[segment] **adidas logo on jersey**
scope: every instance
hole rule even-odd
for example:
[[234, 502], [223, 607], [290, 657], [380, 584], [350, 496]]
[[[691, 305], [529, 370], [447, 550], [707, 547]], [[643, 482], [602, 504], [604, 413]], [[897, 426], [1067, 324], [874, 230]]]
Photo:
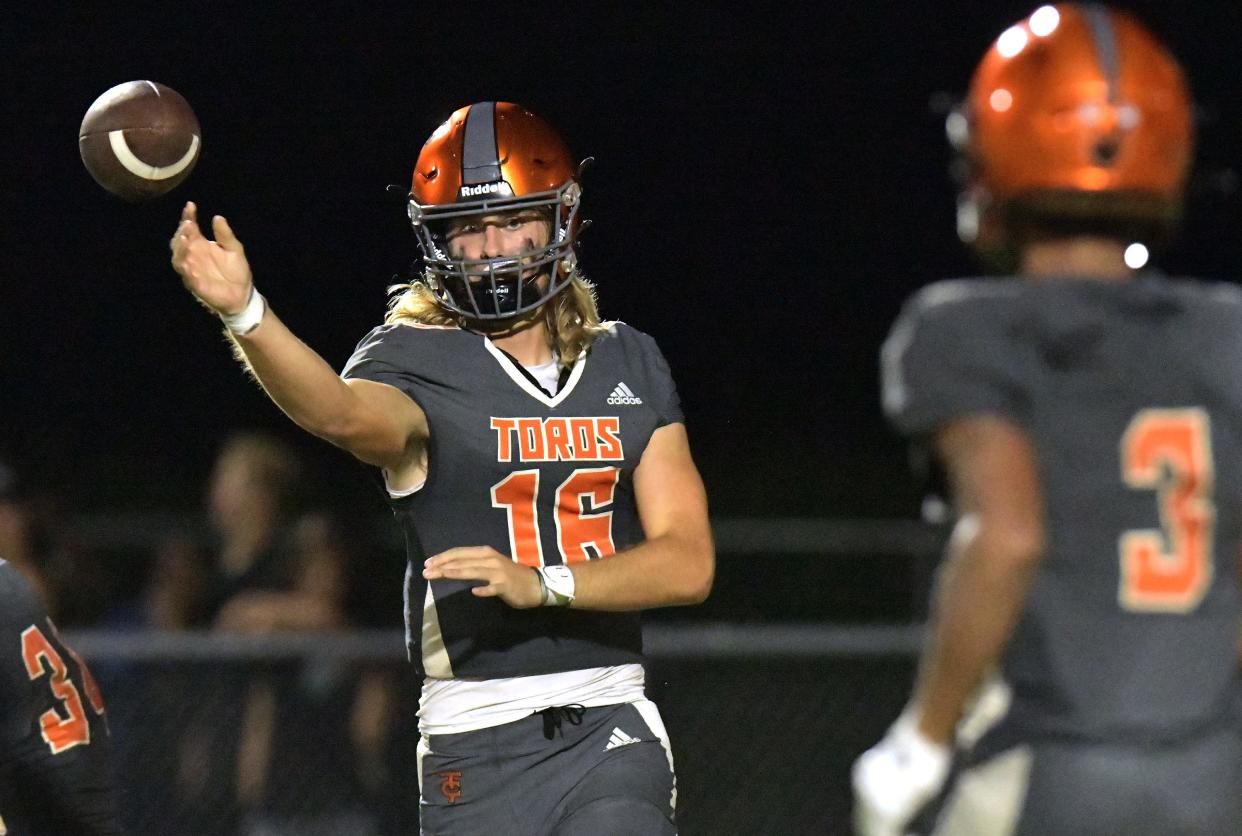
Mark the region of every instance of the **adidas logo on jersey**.
[[609, 741], [604, 750], [607, 751], [627, 745], [642, 742], [638, 739], [630, 736], [618, 727], [614, 727], [610, 736]]
[[610, 405], [635, 405], [642, 404], [642, 400], [632, 392], [624, 382], [619, 382], [606, 401]]

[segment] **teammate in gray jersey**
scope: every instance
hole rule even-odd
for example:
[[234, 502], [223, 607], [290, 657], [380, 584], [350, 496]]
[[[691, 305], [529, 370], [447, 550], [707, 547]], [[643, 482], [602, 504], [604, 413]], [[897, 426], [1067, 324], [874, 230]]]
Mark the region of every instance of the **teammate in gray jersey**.
[[938, 582], [933, 626], [912, 699], [884, 739], [855, 762], [856, 830], [869, 836], [930, 830], [946, 834], [1234, 834], [1242, 832], [1242, 755], [1235, 712], [1239, 602], [1237, 558], [1242, 529], [1242, 295], [1236, 286], [1172, 280], [1137, 269], [1140, 249], [1167, 236], [1178, 213], [1191, 152], [1190, 99], [1175, 59], [1131, 17], [1100, 6], [1044, 6], [999, 36], [976, 71], [966, 105], [948, 121], [969, 172], [959, 218], [961, 235], [993, 260], [1010, 262], [1018, 277], [945, 282], [925, 288], [908, 303], [883, 349], [884, 407], [900, 432], [931, 447], [946, 471], [958, 519]]
[[387, 321], [364, 338], [340, 377], [286, 328], [256, 291], [241, 244], [223, 217], [213, 217], [214, 242], [200, 232], [194, 204], [187, 204], [172, 243], [173, 263], [188, 290], [222, 318], [245, 361], [275, 402], [300, 426], [380, 468], [407, 544], [406, 625], [411, 659], [423, 675], [418, 773], [423, 834], [673, 834], [675, 785], [667, 736], [655, 706], [645, 699], [638, 610], [702, 602], [710, 589], [715, 565], [704, 488], [692, 459], [674, 382], [653, 339], [623, 324], [599, 322], [592, 288], [579, 271], [576, 248], [582, 187], [564, 142], [546, 122], [515, 104], [483, 101], [456, 111], [426, 142], [415, 165], [409, 212], [422, 251], [424, 275], [394, 298]]
[[122, 831], [115, 812], [108, 773], [108, 732], [102, 696], [86, 664], [63, 642], [29, 581], [11, 564], [0, 558], [0, 836], [120, 836]]

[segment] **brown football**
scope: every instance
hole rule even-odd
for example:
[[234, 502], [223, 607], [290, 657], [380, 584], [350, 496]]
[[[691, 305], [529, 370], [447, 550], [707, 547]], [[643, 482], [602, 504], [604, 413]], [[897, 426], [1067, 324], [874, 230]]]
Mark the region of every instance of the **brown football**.
[[141, 80], [123, 83], [104, 92], [86, 111], [79, 133], [79, 148], [85, 166], [95, 180], [108, 191], [126, 200], [137, 201], [162, 195], [186, 179], [195, 166], [201, 146], [201, 132], [196, 116], [184, 98], [170, 87], [151, 81]]

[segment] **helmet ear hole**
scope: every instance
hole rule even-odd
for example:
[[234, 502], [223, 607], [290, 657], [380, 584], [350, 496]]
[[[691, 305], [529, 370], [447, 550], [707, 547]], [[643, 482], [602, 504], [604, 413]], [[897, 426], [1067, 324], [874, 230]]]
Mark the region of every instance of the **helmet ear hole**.
[[1111, 167], [1116, 160], [1120, 150], [1118, 141], [1109, 139], [1097, 143], [1093, 149], [1092, 154], [1094, 162], [1099, 166], [1104, 167]]

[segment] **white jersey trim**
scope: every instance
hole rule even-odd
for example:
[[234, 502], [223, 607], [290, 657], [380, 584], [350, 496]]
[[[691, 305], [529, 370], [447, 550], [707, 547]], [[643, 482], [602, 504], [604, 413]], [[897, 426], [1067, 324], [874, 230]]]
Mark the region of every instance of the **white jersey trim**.
[[557, 395], [551, 396], [541, 390], [515, 368], [507, 356], [486, 337], [482, 337], [485, 347], [509, 377], [527, 394], [549, 407], [556, 407], [571, 394], [583, 373], [586, 359], [585, 352], [579, 355], [569, 377]]
[[382, 475], [386, 490], [390, 498], [394, 499], [398, 499], [413, 495], [422, 489], [425, 485], [427, 480], [426, 477], [415, 485], [405, 489], [394, 489], [391, 487], [389, 471], [386, 468], [381, 470]]
[[642, 664], [632, 663], [623, 665], [592, 668], [548, 674], [479, 680], [426, 678], [423, 685], [419, 711], [419, 732], [424, 735], [453, 734], [493, 727], [520, 720], [535, 712], [554, 706], [577, 705], [595, 707], [645, 701], [645, 676]]
[[653, 734], [657, 736], [665, 753], [672, 778], [672, 787], [670, 801], [670, 809], [675, 813], [677, 806], [677, 786], [675, 765], [669, 737], [661, 716], [655, 703], [645, 699], [634, 703], [635, 708], [646, 723]]
[[[424, 601], [421, 634], [421, 655], [424, 669], [429, 676], [442, 677], [453, 677], [453, 672], [450, 658], [445, 645], [431, 584], [427, 583]], [[408, 567], [407, 574], [413, 571], [412, 567]], [[410, 582], [407, 576], [407, 590]]]

